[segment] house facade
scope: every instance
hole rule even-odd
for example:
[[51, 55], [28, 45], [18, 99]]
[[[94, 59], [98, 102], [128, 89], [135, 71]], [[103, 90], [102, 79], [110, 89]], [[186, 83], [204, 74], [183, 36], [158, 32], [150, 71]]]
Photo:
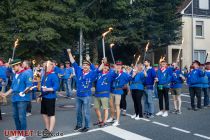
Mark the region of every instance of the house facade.
[[[182, 67], [187, 66], [189, 66], [194, 60], [198, 60], [202, 63], [204, 63], [206, 58], [206, 54], [210, 51], [210, 0], [184, 0], [182, 5], [179, 10], [181, 16], [182, 14], [181, 19], [183, 23], [181, 31], [181, 35], [183, 39], [183, 44], [179, 44], [169, 45], [166, 52], [167, 52], [167, 58], [169, 63], [175, 62], [179, 53], [179, 49], [181, 49], [179, 62]], [[208, 59], [206, 60], [210, 61], [210, 53]]]

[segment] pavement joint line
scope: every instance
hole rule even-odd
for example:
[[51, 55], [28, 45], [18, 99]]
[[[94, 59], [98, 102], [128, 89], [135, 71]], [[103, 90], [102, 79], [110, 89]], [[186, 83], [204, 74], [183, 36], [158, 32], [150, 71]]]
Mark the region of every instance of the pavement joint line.
[[154, 121], [151, 123], [155, 124], [166, 127], [169, 127], [169, 125], [161, 123]]
[[181, 132], [188, 133], [188, 134], [192, 132], [186, 130], [175, 127], [172, 127], [170, 128]]
[[210, 137], [203, 135], [195, 133], [193, 135], [206, 139], [210, 140]]

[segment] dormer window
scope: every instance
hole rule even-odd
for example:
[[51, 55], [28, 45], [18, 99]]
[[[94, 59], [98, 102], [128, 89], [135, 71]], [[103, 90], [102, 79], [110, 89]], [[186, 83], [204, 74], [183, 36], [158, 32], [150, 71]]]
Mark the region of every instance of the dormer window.
[[209, 0], [199, 0], [199, 9], [204, 10], [209, 10]]

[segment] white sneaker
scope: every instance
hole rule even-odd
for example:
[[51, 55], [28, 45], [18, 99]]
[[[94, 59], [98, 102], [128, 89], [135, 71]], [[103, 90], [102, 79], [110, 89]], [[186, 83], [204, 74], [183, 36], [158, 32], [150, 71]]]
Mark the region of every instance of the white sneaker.
[[135, 114], [131, 116], [132, 119], [136, 118], [136, 114]]
[[160, 116], [163, 115], [164, 112], [162, 111], [158, 111], [160, 112], [156, 113], [156, 116]]
[[135, 117], [135, 120], [140, 120], [141, 118], [140, 119], [139, 115]]
[[162, 117], [168, 117], [168, 111], [165, 111], [162, 115]]
[[26, 140], [26, 137], [20, 136], [19, 136], [14, 140]]
[[31, 113], [27, 113], [26, 116], [28, 117], [32, 115]]
[[114, 122], [114, 119], [110, 117], [110, 118], [105, 122], [110, 123]]
[[112, 125], [112, 126], [116, 126], [115, 127], [119, 125], [120, 125], [118, 121], [116, 120]]

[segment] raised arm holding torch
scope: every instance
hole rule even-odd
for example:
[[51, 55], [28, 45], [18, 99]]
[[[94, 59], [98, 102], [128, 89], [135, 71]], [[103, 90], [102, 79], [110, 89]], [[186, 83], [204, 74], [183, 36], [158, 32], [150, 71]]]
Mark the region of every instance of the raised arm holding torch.
[[145, 51], [143, 60], [143, 64], [146, 58], [147, 53], [150, 42], [148, 40], [147, 46], [146, 44]]
[[139, 57], [138, 57], [134, 67], [138, 64], [139, 61], [141, 56], [139, 54]]
[[19, 40], [20, 39], [16, 39], [15, 43], [14, 44], [12, 57], [12, 62], [14, 59], [15, 52], [17, 45], [18, 47]]
[[182, 46], [184, 42], [184, 37], [182, 40], [182, 45], [181, 43], [180, 47], [176, 61], [176, 63], [179, 63], [180, 53], [181, 55]]
[[105, 36], [114, 29], [110, 27], [108, 31], [107, 31], [102, 34], [102, 38], [103, 52], [103, 58], [105, 58], [106, 57], [105, 52]]
[[110, 49], [113, 62], [115, 65], [115, 61], [112, 48], [114, 46], [113, 42], [111, 45], [110, 43]]
[[208, 56], [210, 52], [207, 52], [205, 60], [205, 64], [207, 62]]

